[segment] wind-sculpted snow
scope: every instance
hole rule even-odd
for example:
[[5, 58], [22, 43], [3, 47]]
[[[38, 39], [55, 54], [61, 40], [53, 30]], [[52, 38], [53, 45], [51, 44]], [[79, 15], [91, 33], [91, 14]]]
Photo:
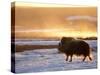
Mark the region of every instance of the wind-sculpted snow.
[[[15, 61], [16, 62], [15, 67], [16, 73], [24, 73], [35, 72], [39, 72], [54, 71], [60, 71], [71, 70], [86, 69], [92, 69], [97, 68], [97, 44], [96, 40], [88, 40], [90, 41], [86, 41], [93, 49], [94, 47], [96, 51], [93, 50], [91, 55], [93, 59], [92, 61], [88, 61], [88, 59], [84, 62], [81, 61], [81, 58], [83, 57], [78, 57], [78, 59], [75, 55], [73, 58], [74, 60], [71, 62], [69, 62], [65, 61], [65, 57], [66, 58], [64, 54], [60, 53], [59, 54], [57, 48], [51, 49], [39, 49], [28, 51], [29, 50], [22, 52], [16, 52], [15, 57], [16, 58]], [[55, 44], [58, 44], [58, 41], [55, 41]], [[52, 44], [50, 43], [48, 42], [48, 44]]]

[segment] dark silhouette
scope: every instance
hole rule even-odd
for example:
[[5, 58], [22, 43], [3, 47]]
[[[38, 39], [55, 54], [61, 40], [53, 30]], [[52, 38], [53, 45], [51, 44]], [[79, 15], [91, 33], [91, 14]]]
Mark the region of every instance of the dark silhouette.
[[90, 56], [90, 50], [91, 50], [89, 46], [86, 42], [82, 40], [78, 40], [71, 37], [63, 37], [61, 40], [60, 44], [59, 42], [58, 50], [63, 53], [65, 53], [67, 57], [66, 60], [67, 62], [70, 55], [70, 63], [72, 60], [73, 55], [77, 55], [78, 56], [83, 55], [84, 57], [83, 62], [86, 58], [87, 56], [91, 61], [92, 59]]

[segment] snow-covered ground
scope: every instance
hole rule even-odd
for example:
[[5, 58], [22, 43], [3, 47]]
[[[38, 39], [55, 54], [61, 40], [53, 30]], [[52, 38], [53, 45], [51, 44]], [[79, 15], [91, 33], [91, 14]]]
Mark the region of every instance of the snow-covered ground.
[[35, 39], [31, 40], [26, 39], [22, 40], [22, 39], [17, 40], [19, 39], [15, 40], [15, 44], [18, 45], [57, 45], [59, 41], [52, 40], [48, 41], [50, 40], [40, 40], [42, 39], [38, 40], [33, 40]]
[[[92, 54], [91, 55], [93, 59], [92, 61], [88, 61], [88, 59], [84, 62], [82, 62], [82, 57], [78, 57], [74, 56], [73, 59], [73, 61], [71, 62], [65, 61], [65, 57], [66, 58], [64, 54], [58, 53], [58, 52], [57, 48], [53, 49], [39, 49], [28, 51], [29, 50], [22, 52], [16, 52], [15, 55], [15, 69], [16, 73], [22, 73], [35, 72], [39, 72], [54, 71], [64, 71], [69, 70], [84, 69], [92, 69], [97, 68], [97, 48], [96, 50], [97, 46], [97, 41], [95, 40], [87, 40], [89, 41], [85, 41], [93, 48], [95, 48], [96, 51], [92, 51]], [[36, 41], [27, 41], [21, 42], [23, 41], [20, 41], [16, 43], [22, 45], [28, 44], [32, 44], [32, 45], [36, 44], [43, 45], [57, 45], [59, 41], [38, 41], [34, 40]]]

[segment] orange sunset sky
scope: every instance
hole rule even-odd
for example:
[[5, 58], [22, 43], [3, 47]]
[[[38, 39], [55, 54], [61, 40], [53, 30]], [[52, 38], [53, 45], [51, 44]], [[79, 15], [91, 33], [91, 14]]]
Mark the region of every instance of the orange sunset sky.
[[[67, 37], [88, 37], [97, 36], [97, 8], [95, 7], [87, 7], [89, 6], [81, 7], [68, 7], [65, 5], [46, 4], [39, 4], [27, 3], [23, 3], [17, 2], [19, 3], [15, 3], [15, 34], [16, 38], [39, 38], [58, 37], [66, 36]], [[12, 8], [13, 10], [13, 5]]]

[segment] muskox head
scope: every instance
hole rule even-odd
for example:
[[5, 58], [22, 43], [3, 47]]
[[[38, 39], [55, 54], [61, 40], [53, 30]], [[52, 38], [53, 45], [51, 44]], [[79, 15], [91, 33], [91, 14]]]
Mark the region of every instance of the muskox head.
[[76, 40], [74, 38], [70, 37], [62, 37], [61, 40], [58, 45], [58, 49], [59, 53], [65, 53], [65, 48], [67, 48], [69, 44], [72, 40]]

